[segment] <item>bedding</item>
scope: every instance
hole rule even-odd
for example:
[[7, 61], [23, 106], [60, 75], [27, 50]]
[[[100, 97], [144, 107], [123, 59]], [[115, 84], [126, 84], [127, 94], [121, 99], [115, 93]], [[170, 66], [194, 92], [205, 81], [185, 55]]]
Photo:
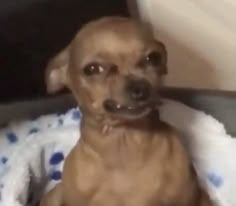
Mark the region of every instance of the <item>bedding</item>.
[[[15, 122], [10, 122], [8, 126], [1, 129], [0, 134], [0, 206], [32, 206], [36, 205], [43, 194], [51, 189], [60, 182], [64, 160], [71, 149], [79, 139], [80, 135], [79, 127], [81, 118], [81, 114], [79, 108], [71, 108], [67, 112], [54, 114], [44, 115], [35, 119]], [[232, 206], [236, 205], [236, 198], [234, 194], [236, 187], [236, 167], [234, 163], [234, 158], [236, 155], [236, 140], [231, 137], [225, 130], [224, 125], [206, 113], [193, 109], [181, 103], [163, 98], [163, 104], [160, 109], [160, 118], [178, 129], [183, 135], [183, 143], [191, 156], [198, 175], [199, 179], [217, 205], [224, 206]]]

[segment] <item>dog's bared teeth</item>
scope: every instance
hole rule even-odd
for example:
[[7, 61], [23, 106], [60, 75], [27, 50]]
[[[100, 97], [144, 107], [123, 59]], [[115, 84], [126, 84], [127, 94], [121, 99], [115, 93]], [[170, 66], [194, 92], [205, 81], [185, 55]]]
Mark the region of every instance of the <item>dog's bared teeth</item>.
[[120, 103], [119, 105], [118, 103], [116, 107], [118, 108], [116, 109], [118, 109], [122, 108], [121, 107]]

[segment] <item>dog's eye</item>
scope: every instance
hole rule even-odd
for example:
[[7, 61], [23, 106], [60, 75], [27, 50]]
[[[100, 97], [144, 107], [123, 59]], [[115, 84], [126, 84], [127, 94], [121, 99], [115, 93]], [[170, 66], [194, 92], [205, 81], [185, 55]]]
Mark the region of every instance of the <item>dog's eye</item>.
[[159, 66], [162, 62], [162, 56], [160, 52], [156, 51], [153, 51], [151, 52], [146, 56], [144, 60], [144, 64], [149, 65], [155, 66]]
[[105, 70], [104, 69], [100, 64], [96, 63], [91, 63], [93, 64], [87, 64], [89, 65], [85, 66], [83, 72], [84, 70], [84, 74], [88, 75], [88, 76], [101, 73]]

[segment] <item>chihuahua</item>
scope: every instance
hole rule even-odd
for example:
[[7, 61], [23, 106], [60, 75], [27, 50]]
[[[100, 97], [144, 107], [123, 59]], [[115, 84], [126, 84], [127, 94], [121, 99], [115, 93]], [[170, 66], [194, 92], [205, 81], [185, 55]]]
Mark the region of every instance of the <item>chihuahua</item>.
[[160, 120], [158, 116], [158, 107], [160, 103], [159, 92], [163, 75], [167, 74], [167, 54], [164, 44], [154, 39], [153, 35], [134, 20], [124, 17], [104, 17], [89, 23], [82, 28], [68, 46], [49, 62], [46, 74], [47, 89], [51, 94], [65, 87], [69, 88], [78, 102], [83, 115], [81, 123], [81, 137], [78, 143], [66, 158], [63, 171], [62, 180], [54, 189], [44, 196], [41, 202], [41, 206], [211, 206], [212, 203], [208, 195], [201, 187], [188, 155], [181, 143], [181, 137], [175, 129]]

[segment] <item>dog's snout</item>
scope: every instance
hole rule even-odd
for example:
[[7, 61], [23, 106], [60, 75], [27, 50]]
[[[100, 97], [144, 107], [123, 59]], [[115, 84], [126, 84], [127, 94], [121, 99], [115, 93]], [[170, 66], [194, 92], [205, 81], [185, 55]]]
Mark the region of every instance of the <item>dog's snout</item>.
[[150, 96], [151, 86], [147, 81], [143, 80], [132, 80], [128, 82], [127, 89], [128, 94], [131, 99], [135, 101], [144, 101], [148, 100]]

